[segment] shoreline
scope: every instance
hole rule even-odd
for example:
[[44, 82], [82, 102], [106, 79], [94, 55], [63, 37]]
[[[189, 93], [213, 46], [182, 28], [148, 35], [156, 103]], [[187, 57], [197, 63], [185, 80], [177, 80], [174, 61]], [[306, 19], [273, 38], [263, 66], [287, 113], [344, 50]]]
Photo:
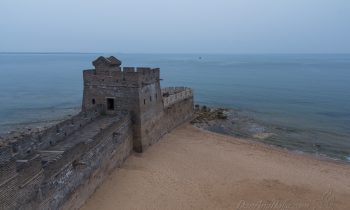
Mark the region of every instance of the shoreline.
[[[349, 163], [350, 163], [350, 154], [344, 154], [348, 153], [347, 149], [342, 148], [338, 145], [334, 145], [335, 148], [328, 148], [328, 140], [333, 138], [325, 133], [320, 133], [315, 136], [308, 136], [313, 135], [313, 131], [302, 130], [298, 128], [290, 127], [286, 127], [282, 125], [269, 124], [265, 122], [261, 122], [261, 119], [246, 115], [241, 111], [229, 108], [211, 107], [196, 105], [195, 114], [195, 119], [190, 123], [199, 128], [216, 133], [217, 133], [256, 142], [297, 153], [305, 154], [322, 158]], [[336, 148], [337, 152], [333, 152]], [[317, 139], [322, 137], [322, 140]]]
[[[199, 130], [203, 132], [207, 132], [214, 135], [218, 135], [224, 137], [230, 137], [234, 138], [235, 141], [245, 144], [256, 146], [258, 146], [264, 149], [271, 150], [278, 152], [284, 153], [298, 157], [296, 156], [298, 156], [315, 160], [320, 161], [328, 162], [332, 164], [338, 164], [348, 166], [350, 166], [350, 160], [348, 161], [340, 159], [333, 158], [325, 155], [321, 155], [317, 154], [309, 153], [297, 150], [289, 150], [288, 148], [280, 147], [275, 145], [257, 141], [257, 140], [247, 138], [237, 137], [221, 133], [210, 131], [203, 128], [192, 125], [194, 128]], [[230, 142], [230, 140], [227, 141]]]
[[[249, 140], [234, 137], [209, 131], [188, 124], [180, 126], [166, 135], [142, 154], [133, 153], [120, 168], [115, 169], [107, 180], [101, 185], [84, 205], [81, 210], [104, 209], [236, 209], [251, 209], [248, 204], [257, 204], [260, 200], [264, 204], [269, 205], [273, 202], [285, 203], [289, 205], [288, 209], [309, 209], [313, 207], [317, 209], [329, 209], [334, 206], [338, 209], [346, 209], [350, 204], [347, 198], [350, 196], [350, 185], [346, 183], [350, 176], [350, 165], [344, 162], [321, 158], [306, 154], [302, 154]], [[296, 208], [298, 204], [309, 205], [304, 208]]]

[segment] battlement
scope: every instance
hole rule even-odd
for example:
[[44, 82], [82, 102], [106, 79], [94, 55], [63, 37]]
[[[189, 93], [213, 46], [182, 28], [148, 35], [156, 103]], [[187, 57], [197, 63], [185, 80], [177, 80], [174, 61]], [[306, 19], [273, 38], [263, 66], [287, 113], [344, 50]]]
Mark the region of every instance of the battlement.
[[63, 121], [42, 131], [23, 134], [9, 138], [10, 139], [4, 139], [3, 145], [0, 148], [0, 164], [8, 162], [11, 158], [22, 159], [36, 153], [37, 150], [42, 150], [54, 145], [65, 139], [75, 131], [80, 129], [100, 116], [102, 110], [97, 107], [95, 109], [82, 112], [76, 115], [69, 119]]
[[193, 96], [193, 91], [191, 88], [185, 87], [168, 87], [162, 89], [162, 93], [164, 106], [165, 108], [170, 106], [180, 101], [184, 100], [188, 98], [192, 98]]
[[138, 87], [149, 84], [159, 81], [160, 77], [160, 72], [159, 68], [135, 67], [124, 67], [117, 71], [98, 71], [95, 69], [86, 70], [83, 72], [84, 80], [84, 85], [93, 85], [120, 86], [133, 86]]

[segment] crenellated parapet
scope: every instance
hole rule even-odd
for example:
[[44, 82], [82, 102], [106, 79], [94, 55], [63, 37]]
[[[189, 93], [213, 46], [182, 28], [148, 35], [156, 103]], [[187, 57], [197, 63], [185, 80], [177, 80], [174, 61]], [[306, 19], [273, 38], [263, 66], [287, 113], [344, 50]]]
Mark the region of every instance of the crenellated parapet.
[[30, 133], [21, 134], [17, 136], [13, 136], [3, 140], [3, 146], [0, 146], [0, 165], [2, 162], [6, 162], [12, 158], [18, 159], [22, 159], [28, 156], [35, 154], [38, 150], [42, 150], [49, 147], [54, 145], [66, 139], [70, 135], [76, 131], [80, 129], [100, 116], [102, 110], [97, 107], [94, 109], [85, 111], [78, 114], [70, 118], [71, 119], [64, 120], [55, 125], [41, 131], [37, 131]]
[[162, 89], [162, 93], [164, 106], [165, 108], [170, 106], [178, 102], [189, 98], [193, 98], [193, 91], [191, 88], [185, 87], [168, 87]]
[[160, 72], [159, 68], [134, 67], [125, 67], [118, 70], [120, 71], [113, 71], [115, 70], [107, 71], [98, 71], [95, 69], [87, 70], [83, 71], [84, 83], [85, 86], [106, 86], [111, 87], [115, 86], [134, 87], [139, 87], [159, 81], [160, 77]]

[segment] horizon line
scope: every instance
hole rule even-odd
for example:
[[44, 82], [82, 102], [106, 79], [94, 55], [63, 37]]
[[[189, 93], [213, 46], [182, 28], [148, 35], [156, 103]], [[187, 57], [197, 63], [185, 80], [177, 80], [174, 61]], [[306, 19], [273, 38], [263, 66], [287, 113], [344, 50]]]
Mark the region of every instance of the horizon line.
[[343, 55], [350, 54], [350, 52], [344, 53], [337, 53], [333, 52], [329, 53], [325, 52], [306, 52], [302, 53], [294, 52], [289, 53], [285, 52], [275, 53], [268, 52], [264, 53], [263, 52], [257, 53], [247, 52], [237, 53], [239, 52], [231, 53], [220, 53], [216, 52], [212, 53], [206, 52], [157, 52], [149, 52], [151, 53], [143, 52], [73, 52], [75, 51], [69, 52], [60, 51], [54, 52], [30, 52], [26, 51], [20, 52], [22, 51], [14, 52], [9, 52], [3, 51], [5, 52], [0, 52], [0, 54], [143, 54], [147, 55], [158, 54], [184, 54], [195, 55], [193, 54], [200, 55], [304, 55], [335, 55]]

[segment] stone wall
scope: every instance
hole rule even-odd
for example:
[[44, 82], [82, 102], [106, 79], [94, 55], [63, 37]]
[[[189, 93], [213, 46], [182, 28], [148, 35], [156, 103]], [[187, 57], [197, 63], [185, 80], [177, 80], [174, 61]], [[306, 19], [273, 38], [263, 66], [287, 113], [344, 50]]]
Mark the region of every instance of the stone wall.
[[193, 92], [191, 88], [183, 87], [168, 87], [162, 89], [162, 93], [163, 97], [164, 107], [167, 107], [175, 103], [183, 100], [187, 98], [193, 97]]
[[162, 111], [157, 113], [153, 115], [149, 115], [146, 123], [142, 125], [141, 129], [144, 134], [143, 138], [144, 148], [155, 143], [165, 134], [169, 132], [182, 123], [187, 122], [191, 120], [193, 116], [193, 95], [187, 95], [187, 97], [177, 101], [163, 108]]
[[106, 106], [106, 98], [111, 97], [116, 99], [116, 110], [120, 110], [127, 107], [127, 111], [133, 109], [127, 106], [139, 105], [138, 101], [135, 100], [139, 98], [139, 90], [135, 89], [152, 83], [159, 82], [159, 77], [160, 73], [159, 69], [155, 68], [155, 69], [140, 67], [137, 68], [133, 67], [124, 67], [122, 71], [115, 71], [99, 72], [94, 69], [90, 70], [86, 70], [83, 72], [84, 82], [84, 87], [83, 104], [82, 106], [83, 110], [88, 110], [93, 108], [97, 105], [101, 105]]
[[132, 150], [132, 134], [130, 117], [127, 115], [117, 123], [102, 132], [92, 141], [86, 144], [85, 148], [81, 148], [82, 144], [78, 146], [77, 151], [85, 151], [83, 154], [72, 159], [67, 157], [66, 165], [58, 172], [48, 177], [46, 183], [42, 188], [42, 190], [46, 195], [40, 205], [40, 209], [56, 209], [64, 207], [70, 209], [75, 209], [81, 206], [89, 196], [93, 193], [96, 188], [114, 168], [121, 165], [123, 161], [127, 158]]
[[[106, 58], [102, 57], [93, 62], [95, 69], [84, 71], [84, 90], [82, 112], [41, 132], [34, 132], [11, 139], [0, 145], [0, 209], [78, 209], [115, 167], [120, 166], [133, 150], [137, 152], [143, 152], [146, 148], [159, 140], [162, 136], [181, 124], [192, 119], [193, 113], [193, 93], [190, 88], [180, 87], [160, 88], [159, 69], [124, 67], [120, 67], [121, 62], [113, 57]], [[108, 99], [113, 99], [112, 107], [109, 107]]]
[[[121, 111], [130, 111], [133, 128], [133, 134], [134, 138], [133, 145], [134, 150], [141, 153], [147, 145], [148, 147], [148, 142], [143, 142], [143, 136], [148, 135], [145, 133], [147, 129], [142, 129], [142, 127], [162, 114], [163, 108], [163, 103], [161, 95], [160, 82], [160, 71], [158, 68], [134, 67], [125, 67], [118, 71], [114, 70], [106, 71], [101, 71], [97, 69], [87, 70], [84, 71], [84, 93], [82, 107], [83, 110], [88, 110], [97, 106], [104, 107], [106, 114], [112, 114]], [[108, 100], [113, 100], [113, 107], [108, 107]]]
[[16, 164], [15, 160], [11, 160], [9, 161], [5, 162], [7, 163], [0, 164], [0, 185], [5, 182], [12, 177], [17, 174], [16, 171]]
[[0, 209], [12, 209], [14, 208], [16, 203], [13, 201], [16, 201], [17, 195], [17, 188], [18, 190], [17, 179], [16, 164], [15, 160], [11, 160], [6, 163], [0, 164]]
[[[112, 171], [115, 167], [119, 167], [124, 162], [131, 152], [133, 147], [132, 141], [133, 139], [132, 134], [131, 123], [130, 119], [126, 119], [114, 133], [112, 138], [108, 138], [82, 158], [81, 162], [91, 162], [90, 167], [85, 169], [83, 165], [79, 170], [82, 170], [82, 173], [89, 173], [89, 170], [94, 172], [87, 176], [82, 176], [80, 182], [81, 184], [77, 187], [75, 191], [70, 193], [69, 198], [63, 205], [63, 209], [77, 209], [92, 195], [95, 190]], [[100, 154], [97, 156], [95, 155]]]
[[[108, 175], [115, 167], [120, 166], [129, 155], [133, 148], [133, 133], [131, 117], [129, 113], [120, 113], [110, 125], [100, 131], [91, 139], [86, 139], [65, 150], [54, 159], [43, 166], [40, 155], [34, 154], [29, 155], [23, 160], [19, 159], [16, 163], [13, 159], [9, 159], [6, 164], [1, 164], [0, 171], [3, 175], [1, 179], [0, 191], [1, 209], [59, 209], [63, 208], [74, 209], [80, 207], [96, 188]], [[144, 123], [142, 128], [144, 133], [143, 140], [147, 142], [148, 146], [156, 142], [165, 134], [173, 129], [177, 126], [191, 119], [193, 112], [193, 97], [187, 97], [168, 106], [157, 113], [153, 112], [146, 112], [150, 120], [148, 123]], [[72, 119], [78, 119], [74, 116]]]
[[[0, 146], [0, 165], [3, 164], [4, 164], [11, 160], [13, 156], [12, 153], [11, 146], [7, 145], [4, 145]], [[0, 178], [1, 180], [1, 176]]]
[[[45, 131], [28, 134], [15, 139], [8, 140], [8, 144], [12, 147], [11, 156], [15, 156], [16, 159], [20, 159], [32, 154], [35, 151], [44, 149], [57, 143], [63, 140], [74, 132], [80, 129], [100, 116], [101, 108], [96, 106], [94, 109], [88, 111], [82, 112], [76, 115], [69, 119], [65, 120], [61, 122], [56, 125], [44, 130]], [[0, 161], [3, 160], [0, 156]]]
[[138, 116], [136, 123], [134, 124], [135, 128], [134, 139], [134, 150], [138, 152], [142, 152], [149, 146], [150, 142], [148, 139], [149, 134], [154, 128], [154, 126], [161, 122], [161, 118], [163, 115], [163, 104], [161, 94], [160, 84], [158, 80], [158, 82], [149, 84], [144, 86], [140, 89], [140, 93], [139, 95], [140, 101], [138, 113], [135, 115]]
[[18, 190], [17, 179], [17, 175], [15, 174], [5, 181], [1, 183], [0, 184], [0, 209], [15, 209], [16, 205], [17, 195]]
[[[86, 139], [66, 149], [52, 160], [44, 164], [41, 156], [37, 150], [33, 150], [33, 154], [29, 154], [23, 159], [14, 160], [16, 156], [10, 156], [11, 152], [11, 147], [7, 146], [1, 148], [4, 152], [3, 156], [5, 161], [0, 164], [0, 209], [61, 209], [64, 205], [73, 208], [77, 208], [93, 193], [95, 189], [116, 166], [120, 166], [123, 161], [127, 158], [132, 150], [133, 135], [130, 115], [127, 113], [120, 113], [110, 119], [115, 119], [106, 127], [102, 129], [98, 127], [94, 129], [99, 131], [90, 139]], [[71, 118], [77, 122], [81, 122], [79, 118], [85, 119], [87, 116], [83, 113]], [[50, 148], [57, 148], [57, 141], [54, 145], [48, 146], [46, 152], [50, 152]], [[63, 128], [69, 120], [59, 124]]]

